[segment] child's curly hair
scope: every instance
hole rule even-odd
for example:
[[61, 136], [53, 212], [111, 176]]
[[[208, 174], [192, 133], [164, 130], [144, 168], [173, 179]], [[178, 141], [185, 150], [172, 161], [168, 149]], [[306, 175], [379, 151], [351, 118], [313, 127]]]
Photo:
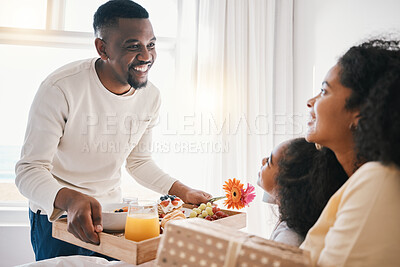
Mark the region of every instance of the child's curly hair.
[[329, 148], [316, 149], [315, 144], [309, 143], [303, 138], [298, 138], [290, 141], [278, 162], [279, 171], [275, 178], [277, 185], [276, 189], [281, 221], [286, 221], [287, 225], [304, 238], [310, 228], [314, 225], [331, 196], [341, 187], [348, 178], [344, 170], [336, 158], [335, 154]]

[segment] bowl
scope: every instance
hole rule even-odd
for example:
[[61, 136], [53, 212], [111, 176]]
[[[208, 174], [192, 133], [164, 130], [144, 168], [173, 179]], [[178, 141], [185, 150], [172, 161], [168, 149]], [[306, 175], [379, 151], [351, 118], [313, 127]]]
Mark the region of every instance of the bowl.
[[113, 212], [117, 209], [120, 209], [129, 205], [125, 203], [105, 203], [107, 204], [102, 204], [102, 214], [103, 226], [103, 230], [107, 232], [123, 232], [125, 228], [125, 227], [127, 212]]

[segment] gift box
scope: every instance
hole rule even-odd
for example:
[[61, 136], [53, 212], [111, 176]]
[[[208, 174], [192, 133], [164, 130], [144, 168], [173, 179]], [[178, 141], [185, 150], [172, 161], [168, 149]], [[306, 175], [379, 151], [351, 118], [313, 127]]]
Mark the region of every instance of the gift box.
[[205, 220], [195, 218], [188, 220], [171, 221], [166, 228], [162, 239], [158, 248], [157, 255], [156, 266], [205, 266], [209, 267], [236, 266], [246, 267], [267, 266], [279, 267], [288, 266], [294, 267], [301, 266], [311, 266], [309, 253], [296, 247], [291, 246], [265, 239], [257, 236], [251, 235], [223, 225], [215, 224]]

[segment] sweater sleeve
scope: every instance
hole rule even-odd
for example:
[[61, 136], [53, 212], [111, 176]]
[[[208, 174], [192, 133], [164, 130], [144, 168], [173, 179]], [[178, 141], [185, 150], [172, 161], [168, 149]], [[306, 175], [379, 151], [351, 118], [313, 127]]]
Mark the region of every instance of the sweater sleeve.
[[158, 98], [155, 104], [155, 111], [149, 124], [143, 135], [126, 160], [126, 168], [128, 173], [140, 184], [148, 188], [161, 194], [168, 194], [171, 187], [177, 180], [167, 174], [156, 165], [152, 158], [152, 130], [158, 119], [160, 107], [160, 99]]
[[54, 208], [54, 201], [58, 192], [62, 187], [51, 174], [52, 166], [51, 162], [63, 133], [64, 127], [67, 120], [68, 106], [65, 96], [59, 88], [45, 82], [43, 82], [35, 97], [30, 110], [24, 143], [22, 148], [20, 160], [17, 163], [15, 168], [16, 176], [15, 182], [20, 192], [32, 202], [44, 209], [50, 221], [57, 219], [63, 212], [63, 211]]

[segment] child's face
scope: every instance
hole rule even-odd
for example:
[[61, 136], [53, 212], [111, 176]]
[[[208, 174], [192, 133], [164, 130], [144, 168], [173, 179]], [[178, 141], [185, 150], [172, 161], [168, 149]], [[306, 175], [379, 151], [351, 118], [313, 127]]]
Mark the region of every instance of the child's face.
[[282, 143], [275, 147], [270, 156], [262, 160], [262, 166], [261, 170], [258, 174], [258, 179], [257, 184], [272, 196], [275, 197], [274, 190], [276, 186], [275, 176], [277, 175], [278, 171], [278, 162], [282, 156], [284, 150], [288, 144], [288, 141]]

